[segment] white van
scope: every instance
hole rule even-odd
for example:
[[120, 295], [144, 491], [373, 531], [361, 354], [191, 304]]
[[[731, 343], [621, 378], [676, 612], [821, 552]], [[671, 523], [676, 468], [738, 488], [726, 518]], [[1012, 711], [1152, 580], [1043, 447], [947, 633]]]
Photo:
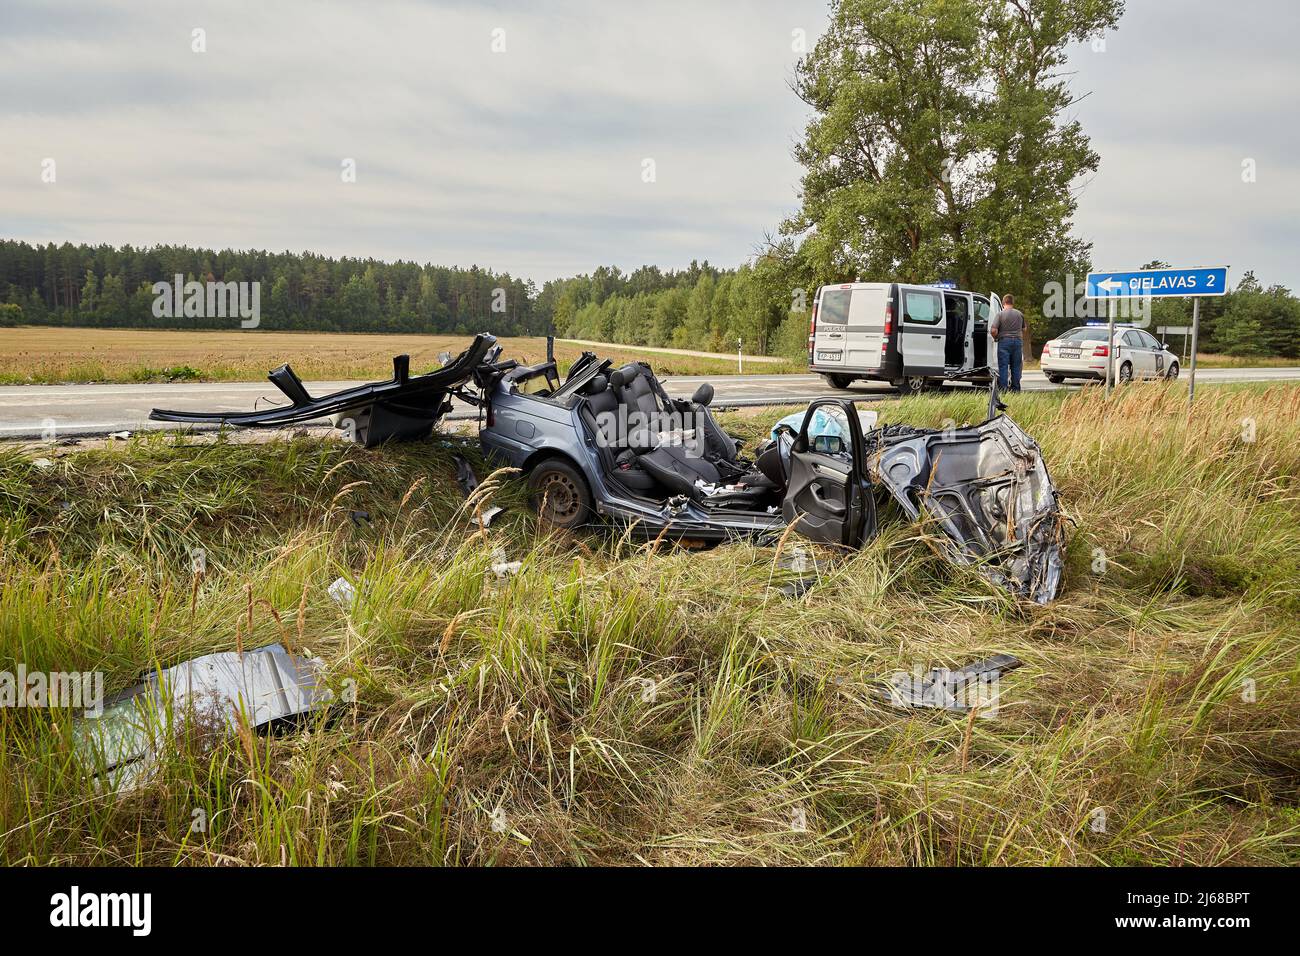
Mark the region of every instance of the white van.
[[856, 380], [886, 380], [901, 390], [919, 391], [953, 373], [984, 369], [996, 360], [994, 341], [989, 333], [990, 317], [1002, 308], [998, 297], [936, 287], [895, 283], [846, 283], [820, 287], [814, 301], [808, 342], [810, 370], [821, 374], [833, 388], [846, 388]]

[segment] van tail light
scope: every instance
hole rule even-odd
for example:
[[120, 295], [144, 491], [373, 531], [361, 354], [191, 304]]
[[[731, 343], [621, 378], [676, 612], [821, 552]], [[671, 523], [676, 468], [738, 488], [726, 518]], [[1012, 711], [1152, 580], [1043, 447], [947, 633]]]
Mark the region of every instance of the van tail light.
[[808, 335], [808, 348], [810, 355], [813, 353], [816, 329], [817, 303], [814, 301], [811, 312], [809, 332]]
[[1093, 357], [1107, 357], [1109, 354], [1109, 345], [1098, 345], [1094, 348]]
[[886, 302], [885, 309], [884, 328], [881, 349], [881, 355], [884, 356], [887, 351], [888, 342], [893, 330], [893, 309], [892, 302]]

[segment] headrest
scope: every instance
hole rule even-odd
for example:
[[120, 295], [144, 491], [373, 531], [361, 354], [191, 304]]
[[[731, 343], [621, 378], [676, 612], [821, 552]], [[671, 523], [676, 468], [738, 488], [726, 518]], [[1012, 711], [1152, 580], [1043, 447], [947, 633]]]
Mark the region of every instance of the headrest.
[[598, 395], [604, 392], [609, 386], [609, 379], [604, 375], [594, 376], [588, 386], [588, 394], [593, 395]]
[[611, 372], [608, 378], [608, 383], [616, 389], [622, 389], [626, 384], [626, 377], [622, 369], [618, 369]]

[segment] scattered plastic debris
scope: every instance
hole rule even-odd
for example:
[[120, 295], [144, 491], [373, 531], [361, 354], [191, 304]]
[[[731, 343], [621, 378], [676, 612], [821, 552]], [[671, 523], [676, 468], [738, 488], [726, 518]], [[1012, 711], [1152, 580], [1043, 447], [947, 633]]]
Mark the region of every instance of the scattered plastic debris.
[[315, 711], [333, 701], [333, 694], [321, 684], [322, 666], [318, 660], [291, 654], [279, 643], [242, 653], [226, 652], [202, 656], [175, 666], [146, 674], [140, 683], [106, 701], [100, 713], [78, 721], [73, 735], [79, 756], [96, 767], [95, 775], [100, 785], [116, 791], [133, 789], [149, 781], [161, 751], [191, 719], [197, 728], [233, 734], [243, 727], [262, 728]]
[[40, 469], [45, 470], [53, 468], [55, 463], [50, 459], [42, 457], [31, 460], [33, 465], [33, 466]]
[[349, 512], [349, 517], [353, 524], [358, 527], [362, 527], [371, 524], [371, 518], [369, 512], [364, 510], [353, 510]]
[[330, 597], [340, 604], [351, 605], [355, 602], [357, 593], [354, 585], [345, 578], [340, 577], [328, 586], [328, 593]]
[[130, 438], [132, 434], [129, 430], [121, 430], [123, 431], [109, 432], [106, 437], [110, 439], [126, 440]]

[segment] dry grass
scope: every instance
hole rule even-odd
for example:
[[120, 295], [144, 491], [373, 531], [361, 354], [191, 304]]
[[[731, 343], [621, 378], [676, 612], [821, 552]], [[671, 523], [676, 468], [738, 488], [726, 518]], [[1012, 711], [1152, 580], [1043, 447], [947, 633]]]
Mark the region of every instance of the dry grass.
[[[0, 329], [0, 383], [121, 382], [181, 380], [226, 381], [261, 381], [269, 370], [288, 361], [303, 379], [316, 381], [378, 379], [390, 375], [392, 355], [410, 353], [413, 370], [424, 371], [437, 366], [438, 353], [449, 351], [456, 355], [468, 345], [470, 335], [292, 333], [250, 330], [224, 332], [24, 327]], [[620, 362], [648, 359], [661, 374], [723, 375], [736, 373], [735, 359], [714, 359], [611, 345], [601, 353]], [[541, 361], [545, 355], [545, 339], [541, 337], [503, 338], [506, 356], [525, 362]], [[565, 366], [580, 354], [584, 347], [557, 341], [555, 356]], [[774, 373], [795, 370], [789, 363], [765, 363], [761, 370]]]
[[[884, 512], [881, 538], [850, 557], [816, 550], [822, 580], [802, 599], [781, 597], [774, 548], [736, 542], [707, 552], [648, 546], [613, 535], [543, 536], [523, 504], [521, 483], [509, 480], [495, 498], [509, 508], [485, 537], [475, 533], [452, 481], [451, 451], [435, 442], [369, 451], [315, 438], [244, 444], [151, 437], [62, 457], [44, 471], [13, 450], [0, 457], [0, 667], [106, 670], [111, 690], [150, 666], [233, 646], [238, 627], [250, 647], [291, 635], [324, 659], [336, 688], [355, 681], [356, 699], [295, 733], [178, 752], [152, 787], [116, 801], [95, 793], [69, 759], [67, 713], [27, 710], [0, 712], [0, 855], [6, 863], [256, 864], [497, 863], [1249, 864], [1299, 862], [1300, 632], [1300, 387], [1205, 388], [1191, 413], [1179, 388], [1152, 387], [1011, 397], [1013, 414], [1038, 439], [1076, 522], [1061, 598], [1048, 608], [1023, 605], [933, 553], [922, 531]], [[991, 719], [889, 708], [870, 693], [878, 677], [917, 666], [950, 665], [1000, 651], [1026, 662], [1002, 681], [1000, 710]], [[957, 394], [877, 404], [885, 420], [979, 420], [979, 398]], [[352, 609], [331, 602], [324, 589], [346, 573], [362, 595]], [[755, 438], [782, 410], [727, 419], [731, 429]], [[503, 582], [486, 572], [496, 546], [525, 566]], [[187, 554], [192, 545], [207, 548], [209, 573], [195, 591]], [[347, 521], [347, 508], [368, 509], [373, 528]], [[209, 832], [190, 832], [195, 808], [208, 812]]]

